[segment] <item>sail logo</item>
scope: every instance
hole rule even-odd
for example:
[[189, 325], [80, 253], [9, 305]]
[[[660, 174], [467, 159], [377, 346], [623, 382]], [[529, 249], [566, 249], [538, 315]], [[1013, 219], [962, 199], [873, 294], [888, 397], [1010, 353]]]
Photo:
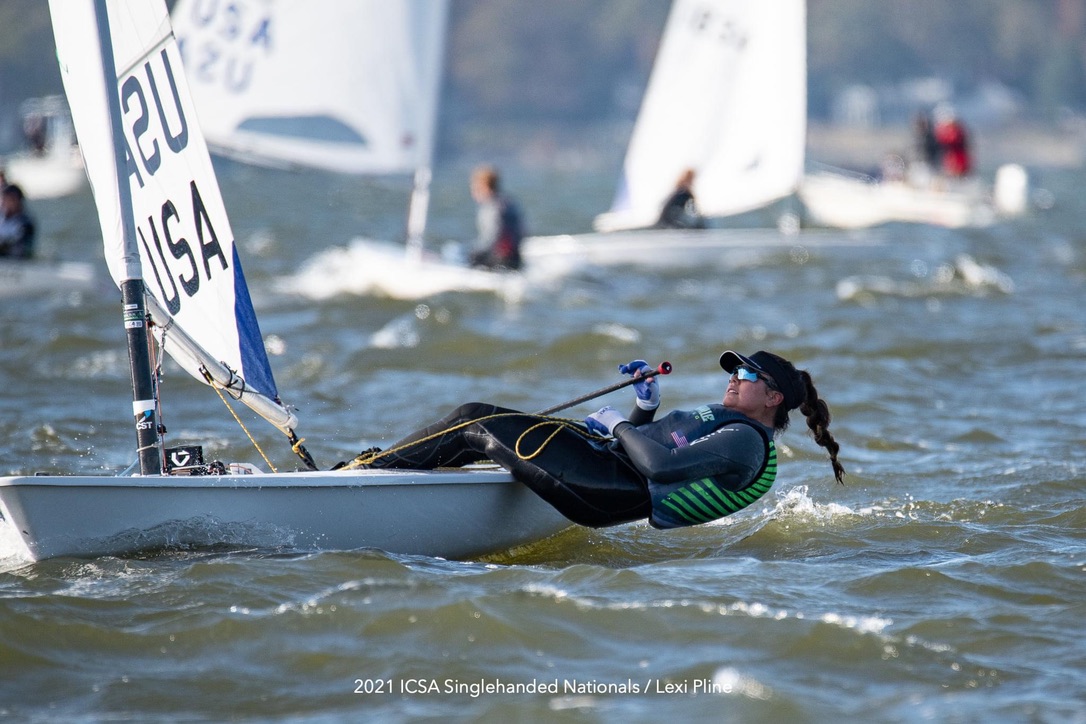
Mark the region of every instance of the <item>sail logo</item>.
[[715, 418], [711, 407], [706, 404], [695, 409], [692, 413], [695, 418], [705, 422], [712, 422]]
[[153, 428], [154, 424], [153, 414], [155, 410], [151, 409], [143, 411], [141, 415], [137, 416], [137, 418], [135, 426], [137, 430], [145, 430]]
[[140, 247], [145, 279], [151, 290], [174, 317], [181, 311], [185, 299], [196, 296], [202, 285], [228, 269], [231, 242], [225, 212], [209, 206], [201, 189], [200, 181], [217, 190], [209, 163], [206, 172], [193, 179], [192, 160], [200, 151], [191, 142], [198, 128], [190, 132], [189, 119], [195, 117], [182, 102], [183, 94], [167, 49], [151, 55], [120, 82], [119, 93], [124, 129], [125, 167], [133, 193], [133, 212], [137, 242]]

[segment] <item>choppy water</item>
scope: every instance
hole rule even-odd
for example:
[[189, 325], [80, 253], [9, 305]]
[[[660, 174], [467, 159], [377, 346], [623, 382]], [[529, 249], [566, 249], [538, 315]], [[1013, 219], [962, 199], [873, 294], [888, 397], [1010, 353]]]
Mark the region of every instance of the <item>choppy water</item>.
[[[283, 397], [301, 408], [302, 434], [322, 465], [390, 440], [469, 398], [536, 410], [612, 382], [615, 364], [637, 357], [673, 362], [676, 372], [663, 382], [665, 407], [717, 401], [725, 384], [715, 360], [723, 348], [777, 350], [809, 369], [831, 407], [849, 478], [834, 486], [828, 462], [797, 421], [782, 440], [782, 473], [767, 500], [718, 524], [666, 533], [634, 524], [600, 531], [576, 530], [503, 559], [459, 562], [367, 552], [300, 552], [280, 549], [171, 551], [121, 559], [20, 561], [9, 538], [0, 547], [0, 716], [23, 721], [657, 720], [661, 716], [737, 721], [1086, 721], [1086, 504], [1085, 322], [1086, 208], [1078, 195], [1082, 172], [1049, 172], [1039, 179], [1057, 201], [1051, 210], [988, 229], [962, 232], [895, 225], [879, 231], [882, 245], [856, 250], [793, 249], [681, 270], [641, 266], [581, 270], [529, 284], [517, 293], [442, 293], [411, 300], [340, 294], [318, 298], [287, 295], [282, 286], [324, 250], [361, 234], [390, 239], [399, 233], [405, 188], [223, 165], [219, 174]], [[131, 463], [130, 392], [117, 296], [107, 286], [98, 292], [6, 299], [0, 312], [0, 472], [113, 472]], [[515, 171], [507, 179], [539, 234], [583, 229], [610, 198], [609, 177]], [[254, 459], [245, 437], [219, 402], [176, 371], [165, 381], [165, 422], [174, 441], [202, 441], [218, 459]], [[36, 205], [45, 249], [71, 259], [101, 260], [90, 194]], [[431, 230], [437, 238], [467, 238], [473, 221], [463, 167], [437, 176]], [[291, 457], [279, 435], [254, 424], [260, 442], [285, 464]]]

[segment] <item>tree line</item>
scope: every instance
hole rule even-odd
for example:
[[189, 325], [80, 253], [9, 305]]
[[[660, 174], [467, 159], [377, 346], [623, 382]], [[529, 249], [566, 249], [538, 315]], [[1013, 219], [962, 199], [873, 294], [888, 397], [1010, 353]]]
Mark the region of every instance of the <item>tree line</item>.
[[[1051, 120], [1067, 109], [1077, 112], [1086, 107], [1086, 0], [896, 0], [890, 3], [867, 0], [808, 0], [809, 111], [813, 119], [827, 118], [834, 95], [849, 83], [888, 84], [930, 75], [945, 78], [961, 89], [994, 80], [1014, 90], [1026, 103], [1036, 121]], [[442, 123], [555, 124], [572, 128], [634, 116], [670, 5], [662, 0], [451, 0]], [[61, 92], [47, 4], [41, 0], [4, 0], [0, 5], [0, 114], [11, 124], [18, 104], [23, 98]]]

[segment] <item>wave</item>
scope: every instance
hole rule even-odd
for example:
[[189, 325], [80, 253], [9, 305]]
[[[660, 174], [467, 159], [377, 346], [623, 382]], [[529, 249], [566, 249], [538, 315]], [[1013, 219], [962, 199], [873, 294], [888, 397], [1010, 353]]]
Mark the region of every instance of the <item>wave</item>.
[[399, 244], [360, 237], [352, 240], [348, 245], [331, 247], [310, 258], [296, 274], [279, 280], [277, 288], [280, 292], [298, 295], [315, 300], [324, 300], [341, 295], [376, 296], [405, 300], [420, 299], [448, 292], [476, 292], [496, 294], [507, 302], [516, 303], [522, 299], [530, 286], [548, 283], [558, 278], [546, 265], [536, 265], [523, 272], [499, 272], [469, 267], [463, 263], [455, 245], [450, 243], [439, 253], [413, 251]]
[[956, 295], [1013, 294], [1015, 287], [1012, 279], [996, 267], [980, 263], [966, 253], [956, 257], [953, 263], [944, 263], [931, 270], [921, 263], [914, 269], [915, 280], [905, 281], [882, 275], [860, 275], [847, 277], [837, 282], [836, 295], [842, 301], [865, 301], [881, 296], [911, 298]]

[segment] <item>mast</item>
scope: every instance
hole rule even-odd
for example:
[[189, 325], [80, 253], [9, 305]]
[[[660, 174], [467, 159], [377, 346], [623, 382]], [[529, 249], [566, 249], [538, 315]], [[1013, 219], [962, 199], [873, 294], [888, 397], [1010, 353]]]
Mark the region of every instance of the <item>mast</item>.
[[409, 256], [421, 257], [423, 246], [423, 240], [428, 214], [428, 210], [432, 173], [429, 165], [415, 169], [414, 181], [409, 203], [407, 223], [407, 251]]
[[[438, 109], [440, 105], [441, 88], [444, 74], [445, 47], [448, 24], [448, 1], [439, 5], [429, 4], [423, 6], [423, 13], [438, 15], [431, 28], [431, 33], [416, 51], [416, 55], [422, 57], [420, 76], [422, 80], [422, 96], [429, 101], [422, 111], [427, 131], [424, 137], [423, 147], [419, 153], [420, 164], [416, 166], [408, 209], [406, 246], [408, 255], [417, 258], [421, 257], [424, 243], [424, 234], [428, 218], [433, 161], [436, 143]], [[436, 68], [432, 75], [425, 73], [428, 68]], [[430, 51], [433, 56], [426, 57], [426, 51]]]
[[133, 408], [140, 472], [144, 475], [161, 474], [163, 469], [160, 437], [156, 411], [154, 383], [149, 351], [145, 291], [140, 258], [136, 240], [131, 190], [126, 169], [125, 145], [116, 141], [123, 137], [119, 96], [117, 90], [117, 75], [107, 9], [105, 0], [94, 0], [94, 10], [101, 53], [113, 147], [122, 224], [124, 278], [121, 282], [122, 310], [127, 339], [133, 392]]

